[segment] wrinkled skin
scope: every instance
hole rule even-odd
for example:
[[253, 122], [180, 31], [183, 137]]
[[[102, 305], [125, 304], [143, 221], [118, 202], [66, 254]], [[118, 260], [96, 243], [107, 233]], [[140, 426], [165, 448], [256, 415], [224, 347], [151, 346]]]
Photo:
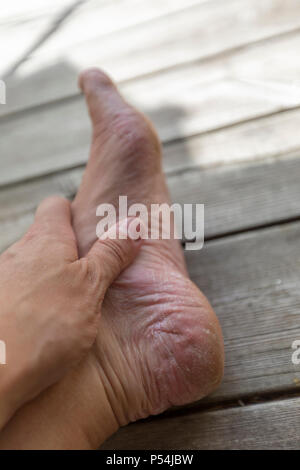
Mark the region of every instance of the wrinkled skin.
[[[181, 248], [177, 240], [146, 240], [133, 264], [126, 269], [108, 291], [103, 304], [99, 333], [88, 360], [61, 383], [23, 411], [13, 420], [0, 440], [0, 447], [51, 448], [95, 448], [121, 425], [162, 411], [173, 405], [182, 405], [204, 397], [219, 385], [223, 372], [223, 341], [218, 321], [207, 299], [188, 277]], [[93, 126], [91, 153], [82, 184], [72, 206], [74, 228], [78, 239], [80, 255], [85, 255], [95, 240], [95, 228], [97, 223], [96, 208], [100, 203], [113, 203], [117, 207], [119, 195], [128, 195], [128, 205], [140, 202], [145, 204], [170, 202], [161, 165], [161, 151], [156, 132], [144, 116], [124, 102], [110, 79], [98, 70], [88, 70], [80, 76], [80, 85], [86, 97]], [[31, 426], [31, 436], [26, 439], [23, 434], [25, 419]], [[47, 429], [40, 424], [39, 415], [47, 422]]]
[[[7, 353], [6, 365], [0, 368], [0, 430], [20, 407], [63, 378], [69, 370], [80, 362], [90, 350], [96, 339], [101, 313], [101, 305], [108, 287], [129, 264], [137, 254], [141, 245], [141, 240], [106, 238], [95, 242], [86, 257], [79, 259], [76, 239], [71, 223], [71, 209], [69, 201], [58, 197], [51, 197], [41, 203], [36, 214], [35, 221], [25, 235], [0, 256], [0, 297], [1, 301], [0, 320], [1, 339], [5, 342]], [[122, 221], [125, 231], [135, 221], [130, 218]], [[112, 228], [122, 232], [122, 224]]]

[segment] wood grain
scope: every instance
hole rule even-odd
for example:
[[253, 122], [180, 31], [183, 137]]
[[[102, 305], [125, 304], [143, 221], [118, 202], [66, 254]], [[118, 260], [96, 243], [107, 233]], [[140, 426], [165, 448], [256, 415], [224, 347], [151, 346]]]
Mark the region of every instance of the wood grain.
[[221, 387], [211, 399], [220, 400], [244, 395], [296, 389], [297, 383], [293, 381], [299, 378], [300, 369], [291, 362], [291, 343], [300, 336], [300, 296], [297, 288], [299, 265], [299, 246], [300, 224], [289, 224], [280, 227], [267, 229], [213, 242], [207, 243], [205, 249], [198, 253], [187, 253], [188, 266], [191, 277], [210, 299], [221, 321], [225, 340], [226, 360], [226, 368], [224, 381]]
[[[254, 41], [244, 44], [244, 36], [240, 38], [241, 44], [236, 40], [236, 46], [206, 58], [205, 48], [220, 40], [218, 34], [213, 38], [205, 36], [198, 38], [200, 29], [191, 43], [186, 45], [184, 50], [175, 30], [169, 37], [174, 53], [173, 66], [159, 69], [158, 73], [151, 69], [150, 76], [134, 73], [134, 68], [130, 66], [128, 70], [129, 77], [125, 78], [117, 71], [122, 64], [118, 58], [112, 60], [113, 64], [105, 66], [105, 60], [100, 56], [104, 53], [101, 38], [96, 38], [90, 43], [83, 43], [84, 58], [77, 59], [58, 56], [51, 61], [49, 50], [43, 62], [29, 60], [19, 68], [18, 72], [6, 81], [10, 97], [6, 107], [0, 107], [1, 115], [78, 94], [77, 79], [78, 71], [87, 66], [99, 66], [106, 69], [118, 82], [125, 80], [121, 88], [128, 99], [143, 109], [155, 110], [164, 107], [180, 108], [184, 112], [188, 112], [196, 98], [195, 108], [205, 121], [207, 128], [213, 127], [215, 119], [228, 122], [284, 108], [299, 103], [299, 64], [297, 53], [299, 49], [299, 32], [294, 32], [293, 23], [287, 31], [285, 23], [277, 18], [282, 6], [276, 9], [277, 0], [262, 3], [265, 12], [258, 11], [252, 18], [244, 18], [246, 31], [252, 26], [255, 17], [258, 24], [250, 30]], [[261, 36], [260, 14], [266, 17], [273, 27], [275, 36]], [[190, 51], [192, 46], [195, 50], [195, 59], [190, 63], [181, 63], [175, 54], [182, 54], [182, 50]], [[143, 60], [137, 60], [136, 66], [141, 70], [149, 55], [152, 59], [154, 55], [150, 42], [148, 48], [143, 49]], [[192, 18], [195, 9], [211, 8], [215, 1], [211, 1], [195, 7], [186, 8], [186, 14]], [[225, 11], [228, 21], [239, 13], [238, 4], [235, 11], [230, 10], [230, 1]], [[67, 43], [65, 49], [58, 40], [59, 50], [71, 55], [72, 47]], [[125, 29], [119, 48], [121, 49], [131, 30]], [[70, 26], [76, 27], [75, 12], [69, 19]], [[86, 54], [92, 54], [93, 50], [97, 52], [99, 57], [87, 59]], [[228, 31], [224, 31], [224, 37], [232, 36], [233, 32], [227, 24]], [[152, 3], [144, 11], [162, 8]], [[215, 29], [216, 18], [212, 15], [205, 20], [211, 21]], [[211, 119], [207, 114], [213, 104], [215, 112]], [[284, 7], [285, 15], [292, 14], [293, 8]], [[152, 25], [153, 20], [142, 27], [147, 30]], [[160, 49], [155, 55], [156, 64], [159, 59]], [[168, 22], [168, 15], [158, 20]], [[100, 28], [84, 28], [92, 32]], [[114, 2], [109, 9], [117, 7]], [[206, 18], [200, 13], [202, 21]], [[59, 32], [53, 36], [55, 41]], [[112, 40], [114, 34], [107, 36]], [[98, 26], [97, 15], [94, 19]], [[194, 46], [199, 41], [199, 48]], [[111, 19], [107, 24], [115, 22]], [[273, 8], [277, 15], [272, 14]], [[182, 12], [177, 13], [181, 18]]]
[[38, 54], [55, 54], [59, 53], [63, 50], [70, 49], [78, 44], [96, 39], [114, 33], [142, 24], [146, 26], [148, 22], [155, 20], [163, 16], [170, 15], [211, 0], [169, 0], [135, 0], [98, 0], [89, 0], [84, 2], [79, 6], [71, 17], [67, 19], [54, 36], [49, 39]]
[[223, 0], [215, 0], [198, 4], [135, 26], [106, 35], [101, 35], [101, 12], [95, 25], [99, 33], [92, 40], [79, 43], [76, 37], [74, 47], [70, 45], [64, 48], [62, 37], [56, 42], [54, 37], [52, 45], [40, 47], [34, 59], [24, 66], [24, 73], [39, 68], [50, 62], [65, 62], [76, 67], [83, 67], [87, 65], [100, 65], [110, 71], [115, 79], [122, 80], [174, 66], [221, 53], [226, 50], [242, 46], [272, 36], [299, 28], [300, 24], [299, 16], [300, 8], [298, 0], [266, 0], [262, 3], [258, 0], [226, 0], [226, 9]]
[[[300, 136], [298, 131], [300, 120], [300, 110], [291, 111], [238, 125], [199, 135], [187, 140], [185, 139], [195, 130], [197, 119], [192, 110], [190, 115], [182, 115], [177, 111], [168, 108], [155, 113], [149, 113], [157, 127], [162, 141], [168, 143], [171, 131], [179, 140], [179, 145], [168, 144], [165, 148], [164, 165], [166, 172], [198, 166], [205, 167], [234, 162], [241, 162], [285, 155], [300, 149]], [[0, 185], [12, 183], [86, 163], [89, 151], [91, 128], [82, 98], [11, 117], [0, 122], [0, 132], [3, 137], [0, 141], [0, 150], [2, 161], [2, 168], [0, 176]], [[198, 132], [203, 131], [201, 120], [198, 124]]]
[[[226, 354], [225, 377], [219, 390], [201, 402], [201, 408], [221, 403], [228, 408], [202, 412], [198, 405], [122, 429], [102, 448], [111, 449], [299, 449], [299, 399], [288, 399], [237, 408], [232, 407], [233, 401], [299, 391], [300, 367], [292, 364], [292, 341], [300, 338], [299, 249], [300, 227], [299, 192], [300, 156], [300, 94], [299, 89], [300, 5], [298, 0], [227, 0], [225, 9], [223, 0], [154, 0], [150, 2], [133, 0], [97, 1], [93, 0], [82, 5], [45, 44], [41, 45], [8, 81], [8, 105], [0, 107], [1, 159], [0, 188], [0, 251], [19, 238], [31, 223], [36, 206], [46, 195], [59, 194], [71, 198], [77, 190], [87, 158], [91, 131], [82, 97], [78, 93], [76, 78], [78, 70], [88, 65], [102, 65], [119, 83], [126, 98], [151, 117], [157, 127], [164, 146], [164, 164], [173, 201], [184, 203], [204, 203], [206, 208], [205, 231], [208, 241], [202, 251], [185, 253], [190, 276], [212, 302], [223, 328]], [[24, 54], [30, 45], [45, 31], [57, 10], [58, 2], [44, 2], [40, 9], [30, 9], [30, 1], [20, 15], [13, 13], [13, 0], [0, 22], [0, 38], [6, 49], [0, 49], [2, 74]]]
[[[223, 328], [226, 348], [226, 369], [224, 382], [219, 390], [208, 401], [221, 401], [253, 394], [295, 389], [297, 385], [294, 380], [300, 377], [300, 369], [291, 363], [291, 343], [300, 337], [300, 299], [298, 285], [300, 224], [294, 223], [268, 229], [250, 232], [207, 243], [203, 251], [187, 253], [186, 257], [191, 277], [210, 299], [220, 319]], [[249, 223], [264, 224], [266, 217], [283, 218], [288, 216], [299, 217], [297, 181], [299, 159], [291, 162], [278, 162], [276, 174], [276, 165], [271, 165], [269, 175], [266, 167], [246, 167], [242, 170], [232, 169], [231, 179], [228, 171], [216, 173], [215, 186], [211, 186], [206, 195], [208, 208], [208, 233], [230, 231], [235, 223], [238, 230]], [[53, 192], [68, 195], [74, 194], [81, 175], [81, 169], [30, 182], [25, 185], [1, 190], [1, 246], [11, 243], [28, 225], [32, 219], [34, 207], [42, 197]], [[214, 183], [214, 169], [202, 179], [204, 190]], [[173, 198], [179, 185], [177, 180], [173, 188]], [[182, 190], [178, 189], [178, 197], [185, 197]]]
[[[172, 201], [181, 204], [205, 204], [205, 237], [209, 238], [247, 230], [300, 217], [299, 194], [300, 153], [291, 158], [275, 161], [271, 160], [265, 163], [260, 162], [246, 165], [229, 165], [203, 170], [194, 168], [181, 172], [169, 174], [167, 179], [170, 190]], [[21, 236], [33, 219], [33, 213], [40, 202], [45, 198], [54, 194], [69, 198], [73, 197], [79, 186], [85, 167], [78, 167], [5, 187], [0, 188], [0, 250], [4, 249]]]
[[[230, 449], [243, 450], [273, 450], [277, 449], [286, 450], [300, 450], [300, 424], [299, 399], [290, 399], [244, 407], [214, 411], [172, 416], [150, 420], [146, 422], [133, 424], [122, 429], [101, 447], [102, 450], [169, 450], [174, 449], [179, 450], [183, 449], [204, 450], [226, 450]], [[194, 459], [200, 460], [200, 455], [194, 455]]]
[[300, 159], [298, 155], [293, 158], [256, 164], [223, 166], [203, 171], [196, 168], [168, 176], [168, 183], [173, 201], [182, 204], [205, 204], [205, 234], [206, 238], [225, 235], [233, 232], [250, 230], [258, 226], [264, 226], [300, 217], [299, 177], [300, 173]]
[[12, 0], [9, 2], [2, 2], [1, 8], [0, 29], [0, 55], [1, 59], [0, 70], [1, 79], [15, 63], [22, 59], [33, 44], [39, 41], [39, 39], [65, 8], [70, 6], [76, 0], [56, 0], [52, 1], [46, 0], [42, 2], [34, 0], [29, 0], [25, 2], [21, 2], [16, 0]]

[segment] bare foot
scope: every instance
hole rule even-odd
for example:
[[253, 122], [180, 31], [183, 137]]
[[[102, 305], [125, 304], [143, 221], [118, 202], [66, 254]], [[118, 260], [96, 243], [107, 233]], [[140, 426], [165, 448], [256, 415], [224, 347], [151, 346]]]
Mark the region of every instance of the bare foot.
[[[204, 296], [188, 277], [181, 248], [177, 240], [147, 240], [135, 262], [119, 278], [110, 289], [106, 298], [101, 328], [94, 350], [103, 381], [115, 385], [106, 389], [115, 415], [121, 425], [163, 411], [172, 405], [181, 405], [201, 398], [215, 389], [220, 382], [223, 370], [223, 349], [221, 332], [215, 314]], [[99, 70], [88, 70], [80, 76], [80, 85], [85, 95], [93, 125], [93, 139], [90, 158], [81, 187], [73, 204], [73, 224], [80, 243], [80, 251], [83, 256], [95, 240], [95, 228], [97, 223], [96, 208], [100, 203], [113, 203], [117, 209], [119, 195], [127, 195], [129, 204], [140, 203], [148, 204], [170, 202], [161, 165], [161, 154], [159, 141], [154, 129], [144, 116], [125, 103], [110, 79]]]
[[[180, 405], [200, 399], [215, 389], [220, 382], [223, 372], [223, 347], [222, 334], [215, 314], [204, 296], [188, 277], [181, 248], [177, 240], [148, 240], [136, 260], [111, 287], [104, 301], [99, 332], [94, 348], [87, 359], [61, 382], [18, 413], [2, 434], [0, 440], [0, 448], [96, 448], [121, 425], [162, 411], [173, 405]], [[160, 146], [156, 133], [145, 117], [125, 103], [108, 77], [98, 70], [88, 70], [81, 75], [80, 84], [86, 97], [93, 125], [93, 138], [90, 157], [80, 189], [73, 204], [73, 219], [81, 255], [85, 254], [96, 238], [96, 207], [101, 203], [113, 203], [117, 208], [119, 195], [128, 195], [128, 204], [141, 202], [145, 204], [168, 202], [169, 198], [161, 166]]]

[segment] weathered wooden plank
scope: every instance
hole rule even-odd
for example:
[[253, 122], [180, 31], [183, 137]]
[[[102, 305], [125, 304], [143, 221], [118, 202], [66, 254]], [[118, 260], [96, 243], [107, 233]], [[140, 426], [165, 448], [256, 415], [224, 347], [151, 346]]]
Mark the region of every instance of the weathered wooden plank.
[[0, 28], [0, 54], [1, 60], [0, 73], [1, 79], [14, 63], [21, 58], [35, 40], [41, 35], [48, 25], [48, 18], [44, 18], [40, 19], [32, 19], [29, 23], [25, 22], [25, 24], [16, 26], [12, 25]]
[[[82, 61], [100, 60], [108, 64], [119, 62], [117, 68], [121, 70], [121, 62], [127, 71], [133, 66], [138, 74], [149, 72], [172, 65], [217, 53], [225, 49], [240, 46], [254, 40], [266, 37], [299, 27], [299, 3], [295, 0], [286, 0], [284, 6], [280, 0], [268, 0], [262, 3], [257, 0], [227, 0], [225, 9], [223, 1], [217, 1], [204, 2], [159, 18], [153, 21], [122, 31], [116, 31], [116, 34], [105, 37], [101, 33], [91, 42], [83, 42], [82, 46], [79, 43], [78, 56]], [[52, 49], [54, 58], [61, 54], [62, 38], [58, 36], [57, 42], [53, 37], [53, 44], [47, 44], [38, 51], [36, 57], [49, 56]], [[66, 47], [69, 51], [69, 57], [76, 61], [77, 51]], [[102, 10], [100, 8], [97, 29], [100, 30]], [[84, 58], [80, 55], [82, 47], [88, 57]], [[64, 56], [68, 58], [68, 52], [64, 51]], [[175, 44], [170, 39], [175, 39]], [[101, 40], [101, 52], [99, 45]], [[137, 59], [143, 59], [143, 63]], [[130, 64], [125, 65], [129, 60]]]
[[53, 38], [52, 36], [43, 47], [43, 54], [59, 54], [62, 49], [73, 47], [80, 43], [86, 42], [94, 38], [98, 40], [102, 36], [159, 18], [159, 17], [172, 14], [195, 5], [214, 0], [151, 0], [151, 3], [147, 0], [115, 0], [112, 2], [109, 0], [90, 0], [83, 3], [76, 11], [63, 25]]
[[279, 449], [284, 450], [300, 450], [300, 422], [299, 399], [287, 399], [278, 401], [237, 408], [232, 408], [216, 411], [196, 412], [192, 414], [168, 416], [133, 424], [121, 429], [100, 448], [104, 450], [144, 450], [161, 450], [165, 449], [188, 450], [219, 450], [240, 449], [258, 450], [262, 449], [269, 450]]
[[[90, 138], [90, 125], [82, 98], [78, 98], [12, 117], [0, 121], [0, 133], [3, 137], [0, 142], [0, 151], [2, 159], [2, 169], [0, 177], [0, 185], [15, 182], [27, 178], [63, 169], [86, 162]], [[169, 171], [198, 166], [209, 166], [227, 162], [235, 162], [281, 155], [298, 149], [300, 138], [299, 131], [300, 111], [296, 110], [227, 129], [220, 132], [197, 136], [189, 141], [184, 141], [178, 146], [170, 145], [165, 148], [165, 169]], [[196, 129], [200, 132], [205, 130], [203, 119], [200, 112], [195, 110], [195, 103], [188, 114], [182, 113], [180, 109], [165, 107], [148, 113], [157, 127], [162, 141], [166, 142], [171, 138], [182, 138], [194, 133]], [[215, 127], [220, 125], [220, 121], [216, 121]], [[208, 114], [211, 107], [207, 106]]]
[[16, 0], [13, 0], [1, 6], [0, 33], [0, 55], [1, 59], [0, 72], [1, 75], [5, 74], [10, 67], [23, 57], [23, 56], [32, 45], [47, 29], [51, 23], [63, 9], [71, 5], [76, 0], [56, 0], [52, 1], [30, 0], [25, 2], [21, 2]]
[[[209, 401], [227, 400], [257, 393], [274, 392], [297, 388], [294, 380], [300, 377], [300, 369], [291, 362], [291, 343], [300, 337], [300, 295], [298, 287], [300, 224], [288, 224], [281, 227], [258, 231], [207, 243], [204, 250], [186, 254], [188, 266], [192, 278], [210, 299], [220, 319], [223, 328], [226, 348], [226, 361], [225, 378], [219, 390], [210, 397]], [[232, 231], [235, 215], [238, 229], [248, 226], [250, 218], [252, 223], [265, 223], [265, 218], [279, 218], [299, 216], [299, 199], [297, 187], [298, 162], [278, 162], [277, 173], [267, 166], [254, 169], [245, 167], [243, 176], [238, 175], [234, 169], [231, 178], [227, 171], [209, 175], [202, 179], [204, 190], [212, 184], [207, 196], [207, 230]], [[0, 194], [2, 220], [0, 226], [2, 249], [19, 236], [32, 220], [34, 207], [41, 198], [54, 192], [70, 196], [74, 193], [81, 176], [81, 170], [75, 170], [57, 176], [30, 182], [22, 186], [3, 189]], [[172, 192], [176, 194], [177, 181]], [[179, 192], [179, 197], [185, 198], [185, 194]]]
[[[123, 92], [144, 109], [149, 108], [167, 107], [180, 108], [182, 113], [188, 112], [195, 96], [200, 105], [198, 110], [207, 128], [220, 119], [227, 122], [248, 116], [288, 106], [299, 102], [299, 90], [297, 86], [299, 74], [299, 63], [297, 55], [300, 39], [296, 34], [279, 39], [256, 44], [262, 31], [260, 16], [268, 18], [262, 26], [266, 27], [269, 22], [278, 34], [285, 30], [285, 22], [277, 19], [284, 7], [283, 18], [294, 10], [284, 3], [277, 9], [274, 0], [262, 3], [264, 11], [255, 12], [251, 21], [245, 17], [245, 31], [235, 38], [237, 47], [240, 40], [245, 40], [250, 29], [254, 44], [251, 48], [236, 47], [229, 53], [217, 56], [208, 61], [198, 60], [206, 57], [212, 44], [221, 40], [220, 34], [216, 34], [213, 39], [207, 30], [210, 26], [214, 32], [219, 19], [212, 14], [208, 17], [200, 13], [202, 8], [210, 8], [217, 3], [213, 1], [186, 10], [191, 17], [195, 8], [199, 9], [202, 22], [210, 20], [203, 30], [198, 24], [196, 36], [183, 46], [176, 29], [168, 30], [169, 17], [158, 20], [168, 22], [164, 29], [168, 32], [169, 47], [174, 49], [173, 54], [167, 56], [173, 61], [171, 69], [155, 77], [145, 78], [123, 86]], [[107, 65], [102, 55], [109, 51], [109, 45], [105, 46], [103, 39], [82, 44], [82, 58], [76, 64], [72, 58], [57, 57], [51, 62], [47, 52], [45, 61], [41, 63], [29, 61], [21, 67], [17, 74], [9, 79], [7, 83], [10, 96], [7, 106], [0, 108], [0, 113], [3, 114], [78, 93], [77, 84], [78, 70], [86, 66], [97, 65], [105, 68], [118, 81], [142, 75], [148, 55], [158, 65], [161, 48], [156, 51], [153, 37], [150, 35], [147, 47], [143, 47], [143, 60], [137, 60], [132, 52], [129, 59], [124, 58], [128, 64], [128, 76], [123, 77], [121, 72], [122, 62], [118, 57], [114, 59], [113, 50], [109, 56], [112, 63]], [[235, 29], [230, 26], [230, 20], [241, 14], [241, 2], [235, 2], [233, 11], [230, 2], [225, 10], [221, 7], [222, 27], [229, 29], [224, 34], [225, 38], [233, 36]], [[194, 50], [196, 63], [180, 67], [180, 57], [183, 50], [187, 56]], [[114, 41], [116, 52], [124, 55], [122, 49], [131, 33], [130, 29], [124, 31], [120, 42]], [[214, 117], [207, 116], [207, 112], [211, 107], [213, 101]], [[63, 47], [59, 42], [59, 50], [72, 51], [71, 47]], [[223, 17], [228, 11], [227, 22], [223, 23]], [[150, 27], [151, 23], [143, 26], [143, 31]], [[219, 48], [226, 46], [226, 42], [220, 42]], [[142, 44], [141, 38], [132, 45]], [[88, 55], [99, 54], [97, 59]], [[135, 67], [131, 67], [130, 60], [134, 61]], [[256, 26], [251, 23], [252, 19], [257, 22]], [[112, 42], [115, 35], [108, 36]], [[251, 2], [251, 10], [256, 6]], [[184, 31], [190, 31], [185, 26]]]
[[225, 378], [221, 387], [209, 400], [220, 400], [255, 393], [263, 393], [296, 388], [294, 381], [300, 373], [300, 367], [292, 364], [292, 342], [300, 337], [300, 295], [298, 286], [300, 224], [289, 224], [280, 227], [263, 230], [209, 243], [207, 243], [205, 249], [198, 253], [187, 252], [186, 258], [191, 277], [201, 288], [211, 301], [220, 319], [224, 333], [226, 356]]
[[300, 113], [298, 109], [292, 111], [281, 113], [265, 118], [255, 120], [214, 132], [196, 136], [188, 139], [183, 139], [179, 142], [175, 142], [165, 146], [164, 161], [165, 170], [169, 172], [180, 171], [195, 167], [208, 168], [235, 163], [247, 163], [257, 161], [270, 160], [285, 156], [298, 151], [300, 142], [297, 133], [298, 135]]
[[21, 2], [18, 0], [11, 0], [8, 2], [6, 2], [1, 5], [1, 9], [0, 28], [2, 28], [12, 24], [19, 26], [24, 22], [30, 21], [34, 19], [40, 19], [45, 16], [56, 14], [62, 8], [66, 6], [70, 5], [73, 0], [28, 0], [25, 2]]
[[205, 205], [205, 234], [206, 238], [223, 235], [239, 231], [245, 231], [253, 228], [300, 217], [300, 199], [299, 190], [300, 158], [295, 158], [264, 163], [245, 165], [230, 165], [226, 167], [219, 167], [203, 171], [195, 169], [168, 176], [168, 183], [173, 201], [182, 204], [190, 204], [201, 203]]
[[[299, 191], [300, 157], [250, 165], [221, 167], [205, 170], [195, 169], [168, 175], [168, 182], [173, 202], [193, 204], [200, 203], [205, 205], [205, 237], [209, 238], [273, 223], [300, 217]], [[41, 200], [51, 195], [56, 194], [70, 198], [75, 194], [82, 178], [83, 167], [77, 168], [6, 187], [0, 189], [0, 250], [2, 250], [22, 235], [33, 218], [33, 213]]]

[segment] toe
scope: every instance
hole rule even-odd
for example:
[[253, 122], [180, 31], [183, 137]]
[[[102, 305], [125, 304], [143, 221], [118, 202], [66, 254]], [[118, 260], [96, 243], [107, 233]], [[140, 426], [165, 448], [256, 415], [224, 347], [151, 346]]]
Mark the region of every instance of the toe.
[[85, 96], [86, 101], [91, 119], [94, 126], [98, 126], [102, 122], [112, 118], [115, 114], [128, 106], [125, 102], [112, 80], [102, 71], [96, 68], [92, 68], [84, 71], [80, 74], [78, 84]]
[[99, 69], [95, 67], [94, 68], [90, 68], [85, 70], [80, 73], [78, 81], [80, 89], [84, 92], [93, 90], [93, 89], [102, 84], [111, 86], [114, 84], [113, 83], [109, 76]]
[[[96, 68], [92, 68], [82, 72], [79, 78], [79, 85], [85, 96], [87, 104], [93, 125], [93, 131], [94, 139], [102, 147], [109, 140], [113, 140], [113, 152], [118, 153], [119, 157], [127, 160], [127, 164], [132, 161], [135, 166], [137, 157], [144, 156], [151, 156], [152, 166], [160, 161], [160, 143], [156, 132], [149, 120], [141, 113], [128, 104], [121, 95], [112, 80], [103, 72]], [[161, 169], [156, 164], [156, 170]], [[143, 159], [142, 164], [146, 163]]]

